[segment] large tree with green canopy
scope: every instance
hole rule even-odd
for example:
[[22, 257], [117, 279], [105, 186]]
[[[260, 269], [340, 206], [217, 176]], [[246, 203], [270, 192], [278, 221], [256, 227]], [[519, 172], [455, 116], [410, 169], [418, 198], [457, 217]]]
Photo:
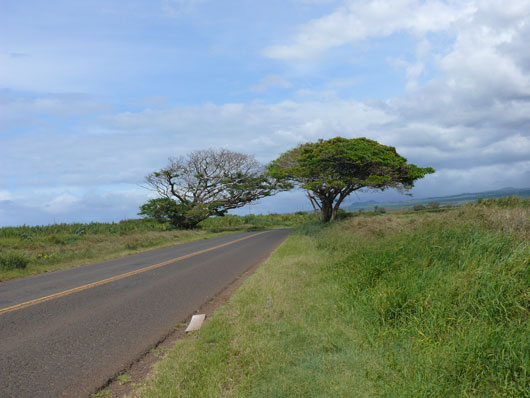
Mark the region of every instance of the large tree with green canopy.
[[394, 147], [380, 144], [376, 141], [365, 138], [348, 139], [340, 137], [303, 144], [282, 154], [279, 158], [270, 163], [267, 168], [270, 176], [280, 179], [307, 190], [308, 197], [315, 210], [319, 212], [322, 221], [327, 222], [335, 219], [339, 208], [344, 199], [354, 191], [362, 189], [373, 189], [384, 190], [390, 188], [395, 188], [401, 190], [408, 190], [412, 188], [415, 181], [435, 171], [432, 167], [423, 168], [407, 163], [407, 159], [399, 155]]

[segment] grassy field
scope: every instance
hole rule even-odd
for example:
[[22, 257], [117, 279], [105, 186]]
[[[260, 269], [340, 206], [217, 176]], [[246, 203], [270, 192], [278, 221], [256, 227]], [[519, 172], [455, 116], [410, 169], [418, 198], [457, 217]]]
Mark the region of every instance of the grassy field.
[[29, 226], [0, 228], [0, 281], [25, 276], [78, 266], [84, 264], [127, 255], [155, 248], [237, 232], [269, 228], [293, 226], [310, 220], [313, 216], [306, 213], [296, 214], [273, 214], [267, 215], [229, 216], [205, 220], [197, 230], [173, 230], [167, 225], [148, 220], [129, 220], [116, 223], [64, 224], [28, 227]]
[[266, 264], [261, 267], [203, 327], [190, 338], [178, 341], [173, 351], [159, 364], [146, 384], [137, 388], [133, 395], [145, 398], [156, 397], [529, 397], [530, 390], [530, 200], [508, 199], [488, 200], [447, 212], [385, 214], [374, 216], [357, 215], [327, 227], [312, 222], [297, 228]]

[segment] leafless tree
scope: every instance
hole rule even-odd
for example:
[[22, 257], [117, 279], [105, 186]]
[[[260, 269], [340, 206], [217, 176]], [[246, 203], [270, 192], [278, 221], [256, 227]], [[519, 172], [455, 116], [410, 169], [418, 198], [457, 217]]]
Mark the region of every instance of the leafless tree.
[[170, 158], [167, 166], [161, 170], [148, 174], [145, 179], [147, 187], [155, 191], [160, 195], [160, 199], [155, 199], [142, 206], [140, 214], [151, 216], [158, 219], [168, 221], [177, 226], [189, 228], [211, 215], [222, 216], [232, 209], [238, 208], [261, 198], [269, 196], [282, 189], [281, 184], [272, 178], [265, 176], [263, 166], [252, 156], [223, 149], [217, 150], [209, 149], [195, 151], [185, 156]]

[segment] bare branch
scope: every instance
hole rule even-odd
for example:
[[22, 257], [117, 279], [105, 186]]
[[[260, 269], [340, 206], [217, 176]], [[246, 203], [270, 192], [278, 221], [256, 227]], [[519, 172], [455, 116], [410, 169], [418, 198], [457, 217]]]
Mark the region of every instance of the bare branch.
[[[149, 174], [145, 179], [147, 187], [157, 192], [161, 197], [174, 202], [174, 206], [165, 202], [157, 202], [165, 209], [172, 209], [178, 217], [185, 218], [184, 213], [193, 214], [195, 223], [211, 215], [224, 215], [228, 210], [241, 207], [251, 202], [273, 194], [280, 190], [282, 186], [276, 179], [266, 176], [264, 167], [252, 156], [223, 149], [217, 150], [210, 149], [191, 152], [187, 157], [170, 158], [167, 166], [160, 171]], [[145, 211], [150, 211], [151, 207], [147, 206]]]

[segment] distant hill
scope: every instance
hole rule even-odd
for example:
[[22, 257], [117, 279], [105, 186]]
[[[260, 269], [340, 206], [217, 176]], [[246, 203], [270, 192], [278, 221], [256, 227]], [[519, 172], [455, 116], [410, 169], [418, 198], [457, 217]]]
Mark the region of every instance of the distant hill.
[[508, 187], [502, 189], [491, 191], [487, 191], [475, 193], [464, 193], [456, 195], [439, 197], [433, 197], [400, 201], [388, 202], [369, 201], [353, 203], [343, 208], [346, 210], [373, 209], [374, 206], [378, 206], [389, 210], [396, 209], [405, 209], [420, 204], [425, 205], [431, 202], [437, 202], [441, 205], [451, 205], [456, 206], [476, 201], [481, 198], [489, 198], [504, 197], [513, 195], [517, 195], [523, 197], [530, 197], [530, 188], [514, 188]]

